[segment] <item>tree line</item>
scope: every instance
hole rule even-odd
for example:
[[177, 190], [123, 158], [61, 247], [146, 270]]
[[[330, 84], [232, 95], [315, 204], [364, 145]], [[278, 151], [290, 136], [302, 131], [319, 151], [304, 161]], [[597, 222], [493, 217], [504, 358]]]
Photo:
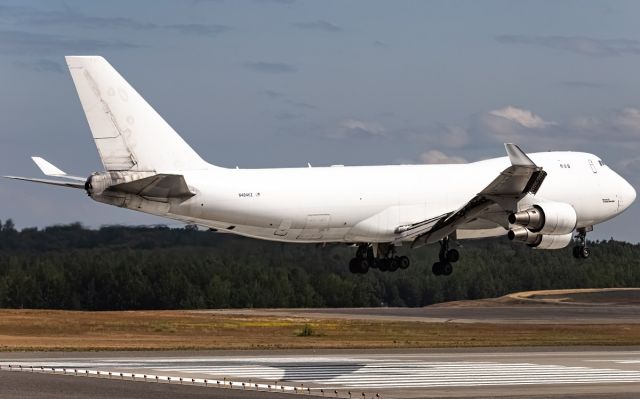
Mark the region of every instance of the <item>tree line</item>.
[[450, 277], [436, 277], [431, 272], [431, 265], [437, 258], [437, 244], [412, 251], [405, 247], [400, 250], [413, 260], [409, 269], [390, 273], [372, 269], [367, 275], [351, 275], [347, 266], [356, 249], [339, 244], [323, 246], [267, 242], [189, 228], [105, 226], [99, 229], [88, 229], [79, 224], [53, 226], [42, 229], [28, 228], [17, 231], [11, 219], [0, 223], [0, 307], [90, 310], [303, 307], [422, 306], [444, 301], [494, 297], [517, 291], [542, 289], [640, 286], [640, 245], [612, 240], [591, 243], [592, 257], [586, 260], [574, 260], [570, 248], [550, 251], [536, 250], [501, 239], [466, 241], [460, 249], [462, 256]]

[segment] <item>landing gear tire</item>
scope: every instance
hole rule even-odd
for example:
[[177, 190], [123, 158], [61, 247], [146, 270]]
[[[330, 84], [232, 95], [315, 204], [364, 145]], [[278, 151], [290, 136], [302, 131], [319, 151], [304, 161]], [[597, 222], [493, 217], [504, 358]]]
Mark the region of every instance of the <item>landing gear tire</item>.
[[399, 262], [398, 257], [393, 257], [388, 260], [388, 267], [390, 272], [394, 272], [398, 270], [399, 266]]
[[457, 262], [460, 258], [460, 256], [459, 252], [455, 249], [452, 249], [447, 251], [445, 256], [448, 263], [453, 263]]
[[452, 274], [453, 270], [451, 263], [447, 262], [437, 262], [433, 264], [432, 269], [433, 274], [437, 276], [443, 275], [444, 276], [448, 276]]
[[359, 272], [361, 274], [365, 274], [368, 272], [369, 268], [369, 261], [366, 259], [360, 259], [358, 263], [359, 268], [358, 266]]
[[388, 259], [378, 259], [376, 263], [379, 270], [383, 272], [390, 270], [389, 265], [390, 263]]
[[588, 259], [591, 253], [590, 249], [587, 247], [581, 247], [580, 250], [580, 257], [583, 259]]
[[400, 269], [407, 269], [410, 265], [410, 259], [406, 256], [400, 256], [398, 259], [398, 261]]
[[573, 257], [577, 259], [581, 258], [581, 254], [580, 256], [582, 246], [574, 246], [573, 249]]
[[354, 274], [357, 274], [358, 272], [358, 259], [356, 258], [352, 258], [349, 263], [349, 271]]
[[352, 258], [349, 263], [349, 271], [354, 274], [366, 274], [368, 271], [370, 266], [368, 260], [365, 258]]
[[441, 262], [437, 262], [433, 264], [432, 269], [432, 273], [437, 276], [441, 275], [442, 273], [442, 264]]

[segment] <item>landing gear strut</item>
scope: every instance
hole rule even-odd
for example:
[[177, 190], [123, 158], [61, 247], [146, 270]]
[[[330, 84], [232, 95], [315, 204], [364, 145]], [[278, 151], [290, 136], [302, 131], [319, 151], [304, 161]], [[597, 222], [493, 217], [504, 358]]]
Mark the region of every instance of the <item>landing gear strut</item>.
[[452, 264], [459, 260], [460, 256], [459, 252], [455, 249], [449, 249], [449, 238], [445, 237], [444, 239], [440, 241], [439, 261], [433, 264], [432, 269], [433, 274], [437, 276], [442, 275], [447, 276], [451, 274], [453, 270]]
[[586, 236], [587, 231], [591, 231], [593, 229], [583, 228], [577, 229], [578, 234], [576, 237], [579, 243], [573, 249], [573, 256], [578, 259], [585, 259], [589, 257], [591, 253], [590, 249], [587, 247], [587, 243]]
[[349, 262], [349, 270], [353, 273], [366, 274], [370, 268], [377, 268], [381, 271], [389, 271], [393, 272], [399, 269], [407, 269], [410, 265], [410, 261], [408, 257], [404, 256], [397, 256], [395, 245], [391, 243], [378, 243], [373, 245], [365, 244], [359, 244], [356, 252], [356, 256]]

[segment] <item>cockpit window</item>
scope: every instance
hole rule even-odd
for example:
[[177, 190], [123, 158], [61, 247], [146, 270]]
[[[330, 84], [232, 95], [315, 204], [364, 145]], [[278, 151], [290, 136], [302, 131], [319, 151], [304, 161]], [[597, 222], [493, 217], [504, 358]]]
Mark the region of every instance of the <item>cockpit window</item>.
[[598, 160], [599, 165], [601, 166], [605, 166], [604, 162], [602, 160]]

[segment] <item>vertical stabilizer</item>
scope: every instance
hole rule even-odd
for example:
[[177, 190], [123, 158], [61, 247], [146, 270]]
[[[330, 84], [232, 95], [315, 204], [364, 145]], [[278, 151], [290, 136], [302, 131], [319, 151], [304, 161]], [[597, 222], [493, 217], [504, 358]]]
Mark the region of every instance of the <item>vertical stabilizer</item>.
[[206, 169], [208, 165], [103, 57], [95, 56], [67, 56], [66, 60], [101, 159], [106, 171], [144, 171], [155, 172]]

